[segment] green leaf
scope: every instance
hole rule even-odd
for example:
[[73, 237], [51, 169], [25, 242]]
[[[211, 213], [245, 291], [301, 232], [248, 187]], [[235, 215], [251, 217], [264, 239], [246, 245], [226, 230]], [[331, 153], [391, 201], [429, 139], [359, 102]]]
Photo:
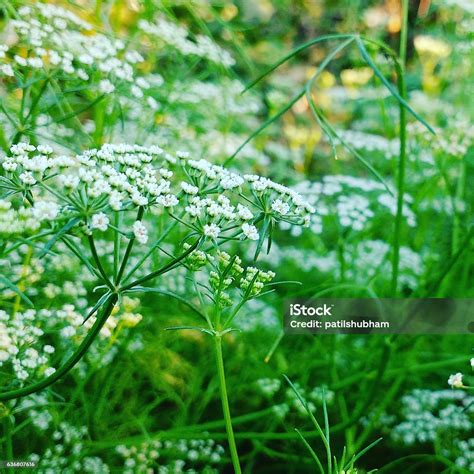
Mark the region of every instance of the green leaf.
[[379, 438], [373, 442], [365, 448], [363, 449], [358, 453], [353, 456], [349, 463], [348, 462], [344, 468], [345, 469], [346, 469], [353, 466], [358, 459], [360, 458], [376, 445], [384, 438]]
[[412, 108], [408, 103], [399, 93], [396, 89], [384, 76], [370, 56], [365, 46], [363, 41], [360, 37], [356, 37], [356, 43], [360, 52], [362, 57], [369, 67], [373, 70], [375, 74], [389, 91], [396, 100], [401, 104], [421, 123], [433, 134], [436, 134], [433, 128], [415, 111]]
[[163, 330], [169, 331], [172, 330], [196, 330], [210, 335], [214, 335], [216, 333], [215, 332], [209, 329], [191, 326], [176, 326], [172, 327], [168, 327]]
[[39, 256], [40, 259], [45, 256], [49, 251], [55, 243], [58, 240], [76, 225], [81, 219], [78, 217], [76, 217], [71, 219], [47, 242]]
[[325, 474], [324, 471], [323, 467], [319, 458], [316, 453], [309, 444], [299, 430], [295, 428], [295, 430], [299, 436], [305, 446], [310, 453], [312, 457], [317, 465], [321, 473], [321, 474]]
[[295, 96], [283, 107], [274, 115], [268, 119], [257, 129], [241, 144], [233, 154], [224, 161], [224, 166], [231, 162], [239, 152], [257, 135], [285, 113], [306, 93], [303, 89], [302, 91]]
[[275, 70], [281, 65], [295, 56], [304, 50], [320, 42], [331, 40], [340, 39], [354, 39], [354, 35], [350, 34], [332, 34], [328, 35], [324, 35], [311, 40], [301, 45], [293, 50], [271, 66], [271, 67], [246, 86], [243, 92], [247, 91], [259, 82], [266, 76]]
[[98, 311], [101, 306], [105, 305], [105, 304], [111, 296], [113, 294], [109, 291], [102, 295], [91, 310], [90, 311], [82, 323], [82, 325], [85, 324], [88, 319], [97, 311]]
[[2, 275], [0, 275], [0, 282], [4, 284], [4, 286], [12, 291], [16, 294], [27, 304], [31, 307], [33, 307], [34, 306], [30, 299], [12, 282], [6, 277]]
[[173, 292], [166, 290], [162, 290], [158, 288], [145, 287], [141, 286], [137, 286], [125, 291], [124, 293], [142, 292], [147, 293], [155, 293], [159, 294], [173, 298], [177, 300], [191, 309], [203, 319], [207, 321], [207, 319], [203, 313], [187, 299]]

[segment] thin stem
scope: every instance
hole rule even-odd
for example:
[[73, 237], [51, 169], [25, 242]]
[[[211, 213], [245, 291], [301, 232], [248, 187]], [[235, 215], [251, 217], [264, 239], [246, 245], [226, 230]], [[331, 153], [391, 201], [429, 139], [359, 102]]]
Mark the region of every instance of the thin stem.
[[150, 249], [126, 275], [123, 279], [123, 283], [124, 282], [128, 281], [131, 276], [137, 271], [148, 258], [158, 247], [171, 231], [177, 224], [178, 222], [177, 220], [173, 220], [173, 221], [163, 232], [157, 240]]
[[[126, 249], [125, 254], [115, 281], [115, 283], [117, 286], [120, 282], [126, 267], [129, 258], [135, 241], [135, 236], [133, 235], [129, 241], [129, 242]], [[142, 218], [144, 213], [144, 207], [139, 207], [139, 209], [137, 215], [137, 221], [141, 221]]]
[[214, 337], [215, 346], [215, 350], [218, 373], [222, 406], [230, 451], [235, 474], [241, 474], [241, 469], [234, 435], [228, 399], [225, 377], [223, 357], [222, 352], [222, 338], [219, 334]]
[[[392, 267], [391, 295], [396, 297], [398, 285], [401, 233], [403, 214], [407, 152], [407, 123], [406, 110], [403, 104], [399, 102], [400, 140], [397, 187], [397, 211], [395, 221], [395, 226], [393, 240]], [[406, 101], [407, 97], [405, 78], [405, 69], [408, 27], [408, 0], [403, 0], [402, 5], [402, 25], [400, 43], [400, 62], [397, 68], [397, 83], [399, 95]]]
[[[121, 236], [118, 230], [114, 230], [114, 258], [113, 262], [114, 272], [113, 270], [114, 277], [114, 281], [118, 280], [117, 279], [119, 267], [120, 251], [120, 242]], [[121, 228], [120, 227], [121, 214], [117, 210], [114, 214], [114, 224], [117, 229]]]
[[133, 282], [122, 287], [121, 290], [122, 292], [130, 289], [136, 286], [141, 285], [146, 282], [151, 280], [173, 269], [183, 260], [198, 247], [201, 242], [201, 239], [198, 239], [193, 245], [182, 254], [178, 257], [177, 257], [161, 268], [143, 277], [138, 279]]
[[94, 240], [92, 235], [89, 235], [88, 238], [89, 244], [93, 258], [102, 277], [107, 286], [112, 290], [114, 288], [104, 269], [102, 265], [98, 254], [97, 251]]

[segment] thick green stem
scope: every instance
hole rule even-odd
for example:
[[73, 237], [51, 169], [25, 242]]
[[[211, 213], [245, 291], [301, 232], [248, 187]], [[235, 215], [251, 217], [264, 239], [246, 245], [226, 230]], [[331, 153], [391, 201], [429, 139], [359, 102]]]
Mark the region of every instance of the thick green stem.
[[218, 373], [221, 399], [226, 429], [229, 445], [234, 470], [236, 474], [241, 474], [241, 469], [233, 430], [226, 385], [222, 349], [222, 337], [219, 335], [214, 336], [216, 358]]
[[[13, 424], [11, 419], [10, 414], [7, 414], [4, 419], [4, 431], [5, 447], [5, 451], [6, 461], [13, 461], [14, 459], [13, 445], [12, 432]], [[12, 468], [6, 468], [5, 472], [8, 474], [14, 473]]]
[[456, 193], [453, 200], [453, 222], [452, 245], [452, 250], [451, 254], [454, 255], [459, 248], [459, 244], [461, 232], [461, 219], [462, 217], [461, 212], [459, 209], [459, 203], [462, 202], [464, 196], [466, 180], [466, 161], [463, 159], [459, 164], [459, 175], [456, 189]]
[[[403, 104], [399, 103], [399, 110], [400, 143], [399, 154], [397, 185], [397, 211], [395, 221], [395, 226], [393, 240], [392, 267], [391, 295], [396, 297], [398, 286], [399, 265], [401, 232], [402, 227], [405, 185], [405, 178], [407, 154], [407, 121], [406, 110]], [[406, 101], [407, 95], [405, 81], [405, 69], [408, 27], [408, 0], [403, 0], [402, 5], [402, 25], [400, 39], [400, 63], [397, 69], [397, 83], [399, 95]]]
[[406, 61], [407, 48], [408, 32], [408, 22], [409, 4], [409, 0], [402, 0], [401, 22], [400, 41], [399, 54], [400, 62], [404, 68], [405, 67]]

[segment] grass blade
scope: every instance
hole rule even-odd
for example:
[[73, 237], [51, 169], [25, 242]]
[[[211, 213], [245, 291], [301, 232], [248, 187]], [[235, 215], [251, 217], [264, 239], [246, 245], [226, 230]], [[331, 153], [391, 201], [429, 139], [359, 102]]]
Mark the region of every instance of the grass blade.
[[39, 256], [40, 259], [45, 256], [49, 251], [55, 243], [58, 240], [77, 224], [81, 220], [78, 216], [69, 220], [52, 238], [48, 240], [48, 241], [43, 248]]
[[14, 292], [21, 299], [27, 304], [31, 307], [33, 307], [34, 306], [31, 300], [11, 281], [6, 277], [2, 275], [0, 275], [0, 282], [7, 288]]
[[266, 76], [275, 70], [284, 63], [304, 50], [320, 42], [331, 40], [340, 39], [354, 39], [354, 35], [350, 34], [331, 34], [329, 35], [324, 35], [311, 40], [301, 45], [293, 50], [275, 63], [268, 69], [245, 87], [244, 92], [250, 89], [259, 82]]
[[403, 99], [396, 89], [384, 76], [370, 56], [370, 55], [365, 47], [363, 40], [360, 37], [356, 37], [356, 43], [360, 52], [362, 57], [367, 64], [374, 72], [376, 76], [380, 79], [384, 86], [388, 89], [392, 96], [396, 98], [398, 102], [404, 106], [417, 120], [421, 123], [433, 134], [435, 134], [434, 130], [417, 112], [413, 110], [406, 100]]
[[320, 460], [319, 459], [319, 458], [315, 452], [306, 440], [299, 430], [295, 428], [295, 430], [299, 436], [305, 446], [309, 452], [316, 463], [321, 473], [322, 474], [324, 474], [324, 470]]
[[283, 107], [274, 115], [268, 119], [255, 131], [241, 144], [233, 154], [224, 161], [224, 166], [231, 162], [239, 152], [257, 135], [285, 113], [300, 99], [305, 95], [305, 91], [304, 89], [295, 96]]
[[365, 448], [355, 455], [353, 457], [349, 463], [348, 462], [344, 468], [345, 469], [346, 469], [350, 467], [352, 468], [355, 462], [365, 454], [382, 440], [384, 438], [379, 438], [373, 442]]

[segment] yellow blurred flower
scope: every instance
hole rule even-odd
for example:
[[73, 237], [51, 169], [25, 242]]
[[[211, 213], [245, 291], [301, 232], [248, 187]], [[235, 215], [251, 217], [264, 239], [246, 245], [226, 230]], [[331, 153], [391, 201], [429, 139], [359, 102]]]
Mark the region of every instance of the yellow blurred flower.
[[341, 79], [344, 86], [349, 87], [356, 87], [365, 85], [369, 81], [373, 75], [372, 69], [367, 67], [352, 69], [346, 69], [341, 71]]
[[122, 314], [121, 318], [121, 322], [122, 326], [128, 328], [135, 327], [143, 319], [142, 315], [138, 313], [126, 312]]
[[422, 55], [430, 56], [434, 58], [444, 58], [448, 57], [451, 52], [451, 48], [450, 45], [441, 40], [425, 35], [420, 35], [415, 37], [414, 42], [415, 47], [418, 53]]

